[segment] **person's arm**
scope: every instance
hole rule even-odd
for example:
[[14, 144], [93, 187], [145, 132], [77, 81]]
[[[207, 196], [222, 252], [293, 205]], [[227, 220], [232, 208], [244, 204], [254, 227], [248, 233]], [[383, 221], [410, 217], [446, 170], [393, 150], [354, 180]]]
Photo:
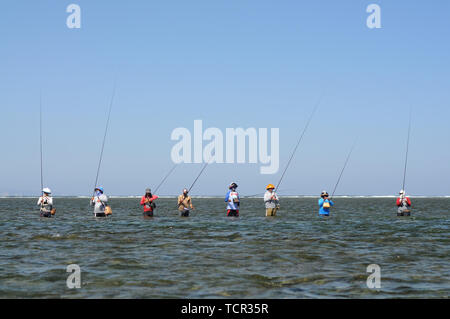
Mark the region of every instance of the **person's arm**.
[[321, 198], [320, 200], [319, 198], [318, 204], [321, 209], [322, 205], [323, 207], [324, 199]]
[[411, 205], [411, 201], [409, 197], [407, 197], [407, 203], [410, 207]]
[[397, 206], [401, 206], [401, 198], [397, 198], [396, 204]]
[[53, 198], [49, 197], [51, 198], [47, 198], [47, 204], [51, 205], [52, 207], [53, 203]]
[[37, 204], [38, 206], [41, 205], [42, 201], [42, 197], [41, 196], [38, 200]]
[[145, 204], [146, 199], [144, 195], [141, 199], [140, 204], [141, 205], [145, 205]]
[[229, 190], [226, 195], [225, 200], [225, 202], [229, 202], [229, 196], [231, 191]]
[[330, 204], [330, 206], [334, 206], [334, 204], [332, 200], [328, 200]]
[[150, 200], [151, 202], [159, 198], [159, 196], [155, 195], [154, 194]]
[[265, 204], [266, 202], [270, 202], [271, 200], [271, 194], [267, 193], [265, 193], [264, 196], [264, 200]]

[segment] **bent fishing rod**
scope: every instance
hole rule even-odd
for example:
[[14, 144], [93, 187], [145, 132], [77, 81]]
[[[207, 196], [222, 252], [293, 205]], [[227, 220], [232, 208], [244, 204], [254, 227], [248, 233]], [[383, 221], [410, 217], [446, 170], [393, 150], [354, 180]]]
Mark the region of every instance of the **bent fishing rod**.
[[410, 135], [411, 127], [412, 111], [412, 107], [410, 107], [409, 118], [408, 130], [407, 137], [406, 153], [405, 158], [404, 170], [403, 179], [402, 190], [405, 190], [405, 186], [407, 169], [408, 157], [409, 151]]
[[348, 154], [343, 167], [341, 171], [337, 181], [335, 185], [331, 196], [330, 199], [332, 199], [338, 186], [343, 174], [346, 167], [353, 151], [356, 145], [357, 140], [356, 138], [349, 153]]
[[283, 172], [274, 191], [276, 192], [281, 183], [290, 164], [305, 134], [314, 115], [319, 106], [323, 96], [323, 94], [319, 99], [310, 115], [310, 116], [301, 134], [293, 151]]
[[115, 95], [116, 87], [116, 82], [114, 82], [112, 95], [111, 97], [108, 114], [106, 123], [105, 130], [102, 143], [99, 161], [98, 164], [95, 182], [94, 186], [93, 195], [95, 195], [95, 189], [97, 186], [100, 168], [101, 166], [104, 149], [107, 134], [109, 126], [111, 111], [112, 111], [113, 101]]

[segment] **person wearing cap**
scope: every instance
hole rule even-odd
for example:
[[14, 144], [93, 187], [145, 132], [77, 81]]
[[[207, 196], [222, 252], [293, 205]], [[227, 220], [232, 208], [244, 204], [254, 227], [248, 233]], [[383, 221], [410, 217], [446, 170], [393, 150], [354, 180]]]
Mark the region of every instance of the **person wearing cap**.
[[42, 191], [42, 195], [38, 200], [37, 205], [40, 206], [40, 216], [43, 217], [47, 217], [47, 218], [51, 217], [55, 210], [53, 208], [53, 200], [51, 194], [51, 190], [48, 188], [44, 188]]
[[329, 216], [330, 212], [330, 207], [335, 205], [331, 199], [329, 199], [329, 194], [325, 191], [324, 190], [321, 194], [321, 197], [318, 202], [319, 206], [319, 215], [322, 216]]
[[190, 209], [194, 209], [191, 198], [188, 194], [188, 189], [184, 188], [182, 194], [178, 196], [178, 210], [179, 210], [182, 217], [189, 217]]
[[109, 206], [107, 205], [108, 201], [108, 197], [104, 194], [104, 191], [102, 187], [96, 187], [94, 190], [94, 195], [91, 199], [90, 204], [92, 206], [94, 206], [94, 216], [97, 217], [106, 217], [106, 216], [111, 214], [111, 210]]
[[156, 208], [156, 204], [153, 201], [160, 197], [151, 193], [151, 189], [147, 188], [145, 191], [145, 194], [141, 199], [140, 205], [142, 205], [144, 210], [143, 214], [145, 218], [146, 217], [153, 217], [154, 213], [154, 209]]
[[229, 185], [229, 190], [226, 195], [225, 200], [227, 204], [227, 216], [232, 217], [239, 217], [240, 198], [238, 192], [236, 192], [236, 188], [239, 186], [234, 182]]
[[398, 208], [397, 215], [398, 216], [410, 216], [410, 213], [411, 201], [409, 197], [407, 197], [404, 190], [402, 190], [399, 192], [399, 196], [397, 199], [396, 204]]
[[273, 184], [268, 184], [266, 188], [266, 191], [264, 195], [264, 201], [266, 209], [266, 216], [276, 216], [277, 211], [279, 208], [279, 199], [277, 195], [274, 191], [275, 187]]

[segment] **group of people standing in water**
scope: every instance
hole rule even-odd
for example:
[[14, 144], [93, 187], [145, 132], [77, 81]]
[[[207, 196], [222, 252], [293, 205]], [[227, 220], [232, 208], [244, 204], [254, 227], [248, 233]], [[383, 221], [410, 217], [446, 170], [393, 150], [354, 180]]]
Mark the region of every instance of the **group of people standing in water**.
[[[104, 193], [103, 187], [96, 187], [93, 195], [90, 201], [90, 206], [94, 206], [94, 217], [106, 217], [112, 214], [112, 210], [108, 203], [108, 197]], [[237, 191], [238, 185], [234, 182], [229, 185], [229, 189], [225, 197], [227, 216], [232, 217], [239, 217], [240, 197]], [[279, 198], [275, 191], [275, 186], [272, 184], [267, 184], [264, 196], [264, 202], [266, 210], [266, 216], [276, 216], [277, 211], [280, 209]], [[37, 203], [40, 208], [40, 217], [51, 217], [56, 214], [50, 188], [43, 188], [42, 194]], [[156, 205], [155, 201], [160, 197], [151, 193], [151, 189], [146, 189], [145, 194], [141, 199], [140, 204], [143, 208], [143, 217], [153, 217], [155, 211]], [[185, 188], [180, 196], [178, 196], [177, 207], [181, 217], [189, 217], [190, 211], [195, 209], [193, 205], [191, 197], [189, 195], [189, 190]], [[412, 202], [406, 195], [404, 190], [400, 190], [396, 203], [398, 209], [397, 216], [410, 216]], [[318, 202], [320, 216], [330, 216], [330, 209], [334, 203], [327, 192], [323, 191]]]

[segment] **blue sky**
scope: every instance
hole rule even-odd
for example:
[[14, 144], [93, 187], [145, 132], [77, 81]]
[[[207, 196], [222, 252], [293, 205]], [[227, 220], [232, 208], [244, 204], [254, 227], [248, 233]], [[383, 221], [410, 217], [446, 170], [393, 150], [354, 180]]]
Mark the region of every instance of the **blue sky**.
[[[337, 193], [357, 195], [378, 195], [395, 194], [401, 189], [409, 107], [414, 107], [406, 192], [415, 195], [450, 195], [449, 100], [450, 43], [448, 39], [450, 28], [450, 3], [446, 1], [234, 1], [85, 1], [2, 1], [0, 13], [0, 71], [1, 139], [0, 194], [32, 195], [39, 193], [39, 94], [42, 89], [44, 116], [44, 183], [53, 189], [55, 195], [89, 195], [93, 186], [109, 101], [115, 78], [117, 88], [99, 181], [110, 195], [138, 195], [147, 187], [155, 187], [172, 165], [170, 151], [175, 142], [170, 140], [171, 132], [178, 127], [193, 129], [194, 120], [201, 119], [204, 127], [231, 128], [280, 128], [280, 171], [274, 175], [260, 175], [259, 164], [215, 164], [208, 167], [195, 186], [192, 195], [221, 195], [230, 181], [237, 181], [242, 195], [263, 192], [265, 184], [277, 182], [311, 110], [321, 94], [325, 96], [280, 188], [280, 193], [315, 195], [332, 188], [355, 137], [359, 140]], [[182, 164], [159, 190], [161, 194], [175, 194], [192, 183], [202, 164]], [[382, 29], [368, 29], [366, 7], [372, 3], [380, 4]], [[66, 8], [71, 2], [81, 6], [81, 29], [68, 29]]]

